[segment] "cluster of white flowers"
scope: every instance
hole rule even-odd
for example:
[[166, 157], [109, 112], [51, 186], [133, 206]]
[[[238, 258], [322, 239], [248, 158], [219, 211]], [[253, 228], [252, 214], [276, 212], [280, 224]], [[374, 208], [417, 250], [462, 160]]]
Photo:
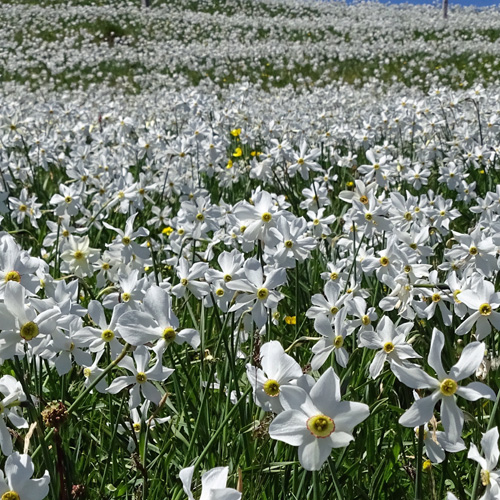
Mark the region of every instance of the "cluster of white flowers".
[[[497, 388], [488, 376], [489, 359], [494, 355], [500, 329], [500, 294], [497, 290], [500, 265], [500, 93], [485, 81], [469, 82], [470, 88], [452, 90], [444, 84], [463, 81], [466, 72], [450, 62], [437, 75], [426, 70], [438, 45], [443, 59], [474, 54], [479, 43], [484, 54], [496, 58], [500, 46], [487, 35], [498, 23], [498, 11], [460, 11], [454, 24], [426, 23], [434, 13], [427, 7], [413, 7], [423, 20], [395, 8], [374, 4], [286, 3], [282, 0], [251, 2], [256, 16], [251, 27], [241, 4], [235, 0], [224, 4], [235, 9], [230, 24], [204, 12], [193, 12], [188, 1], [150, 11], [122, 2], [118, 8], [70, 6], [56, 11], [35, 6], [0, 7], [0, 13], [21, 26], [15, 37], [25, 54], [7, 63], [20, 47], [7, 44], [0, 57], [13, 82], [5, 87], [0, 110], [0, 362], [9, 366], [25, 358], [66, 377], [73, 368], [88, 391], [128, 396], [129, 428], [117, 427], [130, 437], [129, 450], [134, 451], [141, 428], [175, 423], [172, 415], [157, 416], [164, 410], [169, 376], [186, 367], [175, 363], [182, 344], [188, 357], [209, 358], [204, 336], [205, 317], [211, 314], [247, 372], [247, 380], [233, 380], [231, 387], [252, 386], [254, 403], [272, 415], [269, 437], [297, 447], [300, 464], [307, 470], [319, 470], [335, 448], [347, 447], [371, 411], [348, 392], [355, 351], [366, 360], [366, 380], [383, 384], [390, 378], [403, 393], [399, 425], [419, 429], [428, 460], [437, 463], [469, 446], [469, 457], [480, 464], [485, 499], [500, 498], [497, 428], [490, 428], [482, 437], [483, 459], [467, 432], [463, 401], [495, 400]], [[12, 374], [0, 377], [0, 449], [8, 457], [0, 481], [2, 500], [43, 499], [49, 492], [49, 473], [34, 481], [30, 456], [16, 452], [8, 428], [28, 429], [22, 408], [36, 399]], [[143, 68], [132, 83], [147, 89], [135, 96], [109, 87], [106, 77], [88, 93], [55, 91], [56, 75], [74, 76], [68, 68], [99, 70], [119, 59]], [[242, 493], [226, 487], [229, 469], [221, 466], [203, 474], [201, 499], [238, 500]], [[362, 88], [329, 81], [346, 60], [356, 59], [360, 65], [379, 65]], [[378, 87], [386, 68], [396, 61], [406, 67], [405, 78], [416, 78], [415, 88]], [[302, 75], [294, 87], [279, 88], [281, 70], [292, 72], [300, 61], [317, 71], [317, 86]], [[44, 14], [51, 16], [62, 37], [39, 44], [45, 34], [28, 21]], [[18, 84], [43, 59], [49, 83]], [[211, 75], [197, 89], [189, 88], [180, 68], [194, 72]], [[134, 24], [150, 28], [137, 41], [117, 27]], [[181, 469], [179, 477], [190, 500], [193, 466]], [[388, 27], [400, 23], [400, 33], [414, 33], [406, 45], [393, 43], [398, 35]], [[263, 76], [251, 85], [250, 72], [271, 71], [263, 60], [272, 62], [273, 79]], [[293, 43], [295, 37], [308, 37], [312, 19], [316, 20], [310, 43]], [[228, 402], [253, 404], [243, 396], [241, 401], [228, 390]], [[296, 327], [293, 341], [287, 334], [284, 318]], [[69, 44], [61, 57], [61, 41], [79, 32]], [[498, 67], [490, 66], [489, 81], [498, 81]], [[420, 64], [411, 60], [423, 50]], [[239, 71], [239, 79], [223, 81]]]

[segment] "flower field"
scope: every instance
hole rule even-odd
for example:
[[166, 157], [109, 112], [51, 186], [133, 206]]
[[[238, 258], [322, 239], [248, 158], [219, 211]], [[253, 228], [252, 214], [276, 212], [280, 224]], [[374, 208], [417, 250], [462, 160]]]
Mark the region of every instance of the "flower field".
[[500, 9], [452, 8], [446, 22], [435, 7], [287, 0], [159, 0], [144, 8], [139, 1], [5, 0], [0, 11], [0, 500], [157, 499], [221, 500], [500, 499], [498, 392], [500, 388]]

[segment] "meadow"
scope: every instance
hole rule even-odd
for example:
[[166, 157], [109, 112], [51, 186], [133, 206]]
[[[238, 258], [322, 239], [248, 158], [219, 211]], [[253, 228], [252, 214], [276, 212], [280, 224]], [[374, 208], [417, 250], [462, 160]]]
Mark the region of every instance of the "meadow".
[[0, 12], [0, 500], [155, 499], [247, 500], [500, 499], [499, 441], [500, 339], [500, 8], [453, 8], [445, 22], [436, 7], [287, 0], [158, 0], [146, 9], [137, 1], [2, 0]]

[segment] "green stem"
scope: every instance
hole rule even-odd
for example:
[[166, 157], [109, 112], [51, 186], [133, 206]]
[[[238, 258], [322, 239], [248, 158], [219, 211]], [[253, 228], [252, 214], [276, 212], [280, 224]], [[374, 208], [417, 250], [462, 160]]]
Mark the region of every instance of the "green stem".
[[215, 432], [212, 437], [199, 456], [197, 460], [194, 465], [195, 469], [197, 468], [208, 452], [213, 444], [218, 438], [219, 435], [227, 424], [229, 420], [236, 411], [242, 401], [244, 401], [248, 395], [252, 390], [252, 386], [249, 386], [242, 395], [240, 399], [236, 403], [223, 420], [218, 428]]
[[[78, 407], [81, 402], [97, 385], [107, 374], [111, 370], [125, 357], [127, 353], [130, 345], [126, 343], [122, 351], [115, 360], [110, 363], [103, 371], [76, 399], [70, 406], [67, 410], [67, 413], [70, 414]], [[52, 435], [54, 431], [52, 427], [42, 440], [41, 444], [36, 449], [31, 456], [33, 460], [42, 449], [42, 445], [45, 445], [48, 440]]]
[[416, 479], [415, 496], [415, 500], [422, 500], [422, 456], [423, 452], [424, 430], [424, 425], [419, 426], [418, 435], [417, 459], [416, 470]]

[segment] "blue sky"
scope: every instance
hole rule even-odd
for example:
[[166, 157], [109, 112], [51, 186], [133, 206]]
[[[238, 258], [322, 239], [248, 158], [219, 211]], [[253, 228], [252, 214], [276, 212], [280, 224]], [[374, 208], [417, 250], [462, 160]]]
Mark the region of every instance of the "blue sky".
[[[449, 0], [450, 8], [454, 5], [483, 7], [484, 6], [500, 6], [500, 0]], [[403, 3], [420, 4], [433, 4], [437, 3], [441, 6], [441, 1], [437, 2], [432, 0], [377, 0], [383, 3], [392, 3], [399, 4]]]

